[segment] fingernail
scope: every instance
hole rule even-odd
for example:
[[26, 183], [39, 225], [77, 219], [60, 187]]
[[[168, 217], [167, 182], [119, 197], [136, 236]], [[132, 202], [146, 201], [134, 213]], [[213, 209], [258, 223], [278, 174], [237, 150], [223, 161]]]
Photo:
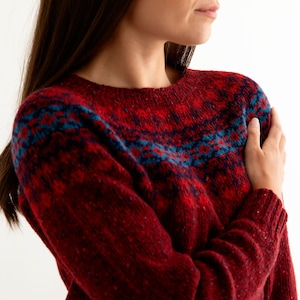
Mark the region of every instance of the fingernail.
[[260, 123], [259, 125], [259, 121], [258, 118], [254, 118], [250, 121], [249, 126], [254, 127], [259, 127]]

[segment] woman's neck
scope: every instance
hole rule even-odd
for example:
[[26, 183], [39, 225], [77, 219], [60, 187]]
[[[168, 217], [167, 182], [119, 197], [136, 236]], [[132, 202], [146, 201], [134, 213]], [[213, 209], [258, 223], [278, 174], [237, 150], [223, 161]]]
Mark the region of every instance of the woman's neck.
[[133, 32], [120, 32], [94, 57], [82, 68], [75, 73], [80, 76], [96, 83], [115, 87], [134, 88], [155, 88], [166, 87], [177, 81], [180, 75], [177, 71], [165, 66], [164, 42], [160, 41], [146, 40], [144, 37], [136, 36]]

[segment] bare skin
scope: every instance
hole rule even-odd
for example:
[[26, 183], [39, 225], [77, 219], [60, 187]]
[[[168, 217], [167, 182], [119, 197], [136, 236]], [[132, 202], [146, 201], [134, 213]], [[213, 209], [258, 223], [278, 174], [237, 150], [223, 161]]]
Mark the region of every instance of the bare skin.
[[272, 112], [272, 125], [268, 136], [261, 148], [260, 143], [260, 128], [258, 119], [255, 118], [250, 121], [248, 128], [248, 139], [245, 150], [245, 162], [248, 175], [254, 189], [261, 188], [266, 188], [272, 190], [282, 201], [282, 188], [284, 176], [284, 169], [286, 158], [285, 145], [286, 139], [282, 129], [277, 111], [273, 107]]
[[135, 88], [145, 88], [143, 87], [155, 88], [166, 87], [175, 82], [177, 77], [171, 69], [165, 68], [165, 59], [164, 46], [167, 41], [171, 41], [183, 45], [196, 45], [205, 43], [210, 37], [212, 23], [214, 22], [215, 18], [211, 17], [204, 12], [198, 11], [208, 9], [218, 10], [219, 4], [217, 0], [190, 0], [186, 1], [178, 0], [134, 0], [129, 10], [122, 20], [121, 23], [111, 41], [85, 66], [77, 72], [79, 75], [97, 83], [116, 87]]
[[[173, 70], [165, 67], [164, 44], [169, 41], [184, 45], [198, 45], [206, 42], [210, 35], [211, 25], [216, 17], [206, 13], [208, 8], [213, 15], [219, 7], [218, 0], [190, 0], [186, 1], [178, 0], [134, 0], [130, 10], [121, 23], [114, 37], [92, 60], [81, 69], [77, 71], [78, 75], [97, 83], [115, 87], [136, 88], [150, 87], [155, 88], [166, 87], [174, 83], [180, 75]], [[260, 145], [260, 130], [257, 118], [251, 121], [248, 128], [249, 135], [245, 151], [245, 162], [248, 175], [254, 189], [265, 188], [272, 190], [281, 200], [285, 160], [285, 139], [277, 113], [273, 108], [272, 113], [272, 126], [268, 137], [261, 148]]]

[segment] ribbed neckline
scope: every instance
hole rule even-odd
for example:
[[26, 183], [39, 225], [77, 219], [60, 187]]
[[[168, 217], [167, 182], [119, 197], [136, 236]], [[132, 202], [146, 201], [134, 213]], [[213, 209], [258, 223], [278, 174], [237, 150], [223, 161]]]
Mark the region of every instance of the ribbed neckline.
[[187, 69], [182, 75], [177, 81], [177, 82], [167, 87], [157, 88], [125, 88], [102, 85], [88, 80], [75, 74], [70, 74], [59, 84], [62, 86], [67, 87], [89, 100], [93, 102], [101, 101], [102, 105], [107, 104], [113, 105], [113, 103], [119, 105], [125, 101], [127, 105], [134, 105], [150, 107], [158, 105], [161, 106], [181, 102], [191, 93], [191, 91], [195, 86], [195, 70]]

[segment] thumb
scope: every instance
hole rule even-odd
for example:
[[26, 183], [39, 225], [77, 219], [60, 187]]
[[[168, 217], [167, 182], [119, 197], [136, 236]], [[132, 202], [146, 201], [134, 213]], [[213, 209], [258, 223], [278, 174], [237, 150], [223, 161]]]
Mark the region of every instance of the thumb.
[[254, 118], [249, 122], [248, 129], [248, 137], [246, 147], [246, 149], [250, 147], [251, 148], [256, 147], [254, 148], [259, 147], [260, 149], [260, 124], [258, 118]]

